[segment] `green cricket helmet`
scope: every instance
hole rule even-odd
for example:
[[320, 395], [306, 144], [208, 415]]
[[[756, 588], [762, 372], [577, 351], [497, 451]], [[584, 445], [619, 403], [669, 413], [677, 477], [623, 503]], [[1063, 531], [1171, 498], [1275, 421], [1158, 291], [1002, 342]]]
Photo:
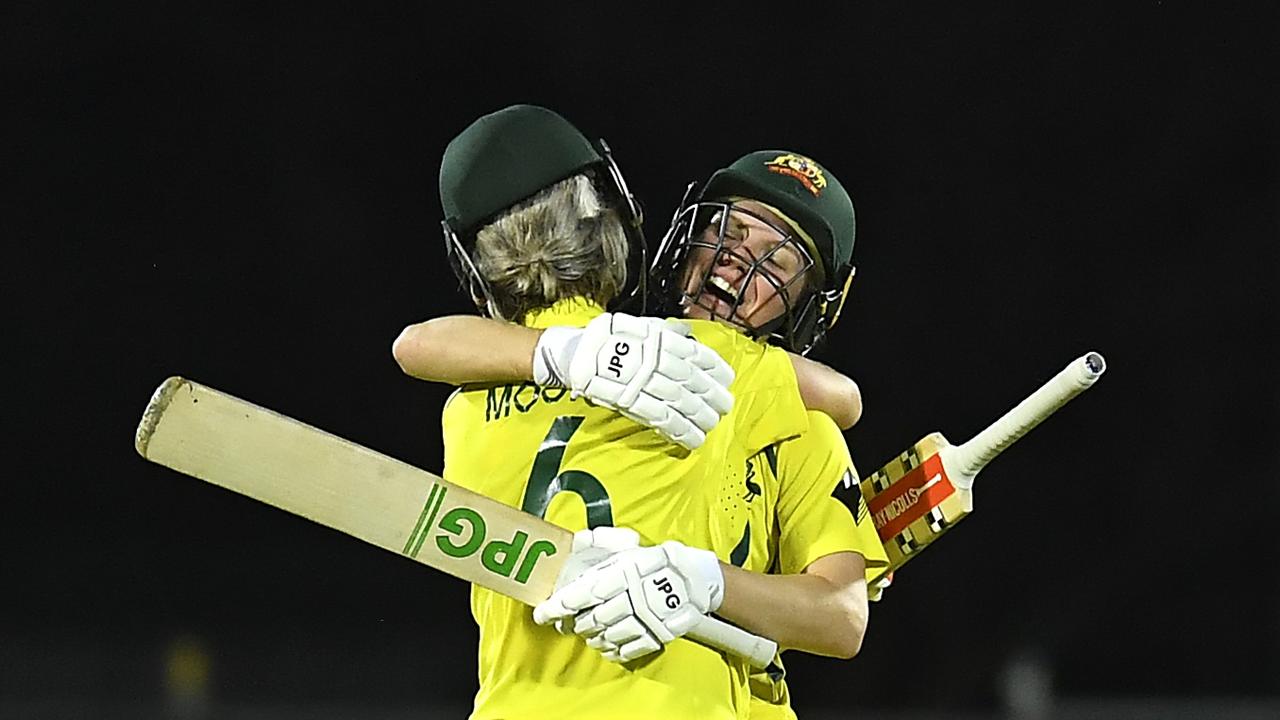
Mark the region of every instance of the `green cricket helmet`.
[[618, 210], [628, 237], [632, 264], [627, 279], [636, 278], [634, 286], [622, 293], [622, 297], [643, 296], [646, 287], [644, 271], [647, 256], [641, 232], [642, 213], [638, 202], [630, 192], [603, 138], [596, 146], [562, 116], [546, 108], [525, 104], [517, 104], [480, 117], [449, 142], [442, 158], [439, 176], [440, 203], [444, 213], [442, 225], [449, 261], [461, 283], [469, 289], [473, 298], [490, 299], [488, 289], [473, 259], [476, 233], [510, 208], [565, 179], [581, 173], [588, 174], [606, 202]]
[[[650, 274], [666, 312], [680, 313], [695, 305], [739, 326], [753, 336], [764, 337], [795, 352], [808, 353], [837, 321], [854, 271], [851, 260], [856, 230], [855, 212], [849, 195], [833, 173], [808, 157], [784, 149], [751, 152], [714, 173], [693, 201], [696, 185], [691, 183], [657, 252]], [[756, 323], [736, 316], [747, 285], [757, 276], [763, 277], [783, 300], [785, 311], [777, 317]], [[765, 254], [736, 250], [729, 229], [733, 215], [750, 216], [776, 230], [782, 240]], [[803, 261], [793, 277], [783, 277], [767, 261], [789, 246]], [[730, 263], [741, 271], [735, 288], [712, 276], [713, 267]], [[765, 206], [781, 223], [739, 205], [748, 199]], [[705, 268], [697, 268], [691, 252], [704, 258]]]

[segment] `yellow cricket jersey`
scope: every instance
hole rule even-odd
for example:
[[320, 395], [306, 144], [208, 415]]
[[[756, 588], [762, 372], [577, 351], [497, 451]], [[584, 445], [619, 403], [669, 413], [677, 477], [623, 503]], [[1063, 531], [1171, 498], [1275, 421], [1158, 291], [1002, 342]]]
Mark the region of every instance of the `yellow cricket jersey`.
[[[781, 351], [756, 343], [730, 328], [710, 322], [691, 321], [694, 337], [719, 353], [735, 370], [733, 409], [708, 436], [703, 446], [691, 452], [665, 441], [655, 433], [608, 410], [571, 398], [568, 391], [526, 383], [466, 388], [452, 395], [444, 410], [445, 479], [573, 530], [607, 524], [635, 528], [645, 545], [672, 539], [713, 551], [727, 562], [741, 531], [724, 500], [739, 491], [746, 458], [772, 444], [804, 432], [808, 425], [790, 359]], [[577, 638], [534, 624], [529, 606], [473, 585], [471, 606], [480, 630], [478, 691], [472, 717], [478, 719], [595, 718], [746, 718], [749, 704], [747, 663], [683, 638], [666, 646], [663, 651], [625, 666], [607, 662]], [[536, 328], [557, 325], [583, 326], [603, 309], [583, 301], [570, 301], [530, 316], [525, 323]]]
[[[873, 570], [889, 563], [859, 489], [858, 478], [841, 431], [832, 419], [819, 412], [809, 412], [809, 432], [768, 448], [749, 458], [739, 512], [746, 515], [746, 528], [735, 551], [733, 563], [751, 571], [784, 574], [798, 574], [817, 559], [837, 552], [854, 551], [864, 556], [870, 579]], [[751, 673], [751, 720], [794, 718], [780, 656], [768, 669]]]

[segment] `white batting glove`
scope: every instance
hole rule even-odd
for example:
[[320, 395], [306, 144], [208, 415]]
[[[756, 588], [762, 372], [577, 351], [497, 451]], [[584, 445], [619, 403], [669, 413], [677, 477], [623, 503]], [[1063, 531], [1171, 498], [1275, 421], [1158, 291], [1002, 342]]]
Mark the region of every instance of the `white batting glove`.
[[535, 350], [533, 367], [534, 381], [541, 385], [571, 388], [574, 397], [584, 396], [596, 404], [610, 408], [688, 449], [695, 449], [703, 443], [706, 435], [732, 407], [733, 399], [728, 389], [734, 377], [733, 369], [712, 350], [692, 339], [687, 324], [655, 318], [641, 318], [619, 313], [605, 313], [592, 320], [585, 328], [553, 327], [543, 331]]
[[555, 586], [557, 590], [572, 582], [592, 567], [598, 565], [612, 555], [618, 552], [639, 547], [639, 535], [635, 530], [623, 527], [604, 526], [591, 529], [574, 532], [570, 555], [561, 570]]
[[889, 572], [884, 576], [876, 581], [868, 585], [868, 599], [872, 602], [878, 602], [882, 600], [884, 591], [891, 586], [893, 579], [893, 573]]
[[[607, 526], [577, 531], [574, 535], [571, 548], [571, 553], [561, 570], [555, 586], [558, 590], [576, 579], [584, 572], [607, 559], [611, 555], [620, 551], [639, 547], [639, 534], [630, 528]], [[555, 617], [547, 622], [555, 621], [558, 632], [567, 635], [573, 634], [573, 617]], [[535, 611], [535, 618], [539, 617]]]
[[589, 646], [600, 651], [608, 661], [626, 662], [660, 650], [662, 646], [687, 633], [707, 614], [718, 608], [723, 598], [724, 579], [716, 554], [669, 540], [659, 546], [623, 550], [587, 570], [559, 589], [546, 601], [534, 609], [534, 620], [540, 624], [558, 622], [563, 629], [568, 618], [573, 618], [573, 632], [585, 638]]

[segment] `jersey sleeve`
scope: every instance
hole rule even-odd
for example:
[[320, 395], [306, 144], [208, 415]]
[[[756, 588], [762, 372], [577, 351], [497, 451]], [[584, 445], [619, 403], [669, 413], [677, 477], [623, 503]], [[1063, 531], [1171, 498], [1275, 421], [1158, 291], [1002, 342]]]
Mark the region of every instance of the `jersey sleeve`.
[[462, 389], [458, 388], [451, 393], [446, 400], [441, 412], [441, 434], [443, 450], [443, 469], [441, 475], [445, 479], [455, 483], [458, 474], [459, 456], [464, 455], [463, 448], [458, 445], [461, 438], [465, 437], [468, 423], [466, 415], [465, 400], [462, 396]]
[[735, 370], [735, 377], [730, 389], [734, 397], [733, 421], [736, 435], [749, 456], [771, 445], [804, 433], [808, 428], [807, 413], [800, 395], [796, 374], [789, 355], [783, 350], [756, 341], [731, 328], [710, 321], [687, 321], [693, 327], [695, 339], [715, 350]]
[[780, 482], [777, 512], [779, 535], [779, 568], [783, 574], [797, 574], [818, 558], [838, 552], [855, 552], [863, 556], [868, 570], [885, 566], [888, 560], [864, 501], [849, 507], [833, 494], [850, 484], [857, 488], [857, 476], [843, 436], [833, 420], [820, 412], [809, 412], [809, 431], [802, 436], [782, 444], [779, 449], [777, 472]]

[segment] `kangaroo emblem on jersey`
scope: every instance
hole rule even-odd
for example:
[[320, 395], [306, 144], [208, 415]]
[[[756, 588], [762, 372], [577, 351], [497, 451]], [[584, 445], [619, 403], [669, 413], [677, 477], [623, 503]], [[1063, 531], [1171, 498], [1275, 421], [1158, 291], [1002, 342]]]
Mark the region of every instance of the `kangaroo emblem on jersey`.
[[870, 514], [869, 508], [863, 495], [861, 487], [851, 467], [845, 471], [836, 489], [837, 493], [845, 496], [842, 500], [850, 509], [857, 525]]
[[751, 459], [748, 459], [746, 463], [746, 473], [744, 482], [746, 487], [747, 492], [743, 497], [744, 501], [749, 503], [762, 493], [759, 485], [753, 481], [755, 474], [755, 466]]

